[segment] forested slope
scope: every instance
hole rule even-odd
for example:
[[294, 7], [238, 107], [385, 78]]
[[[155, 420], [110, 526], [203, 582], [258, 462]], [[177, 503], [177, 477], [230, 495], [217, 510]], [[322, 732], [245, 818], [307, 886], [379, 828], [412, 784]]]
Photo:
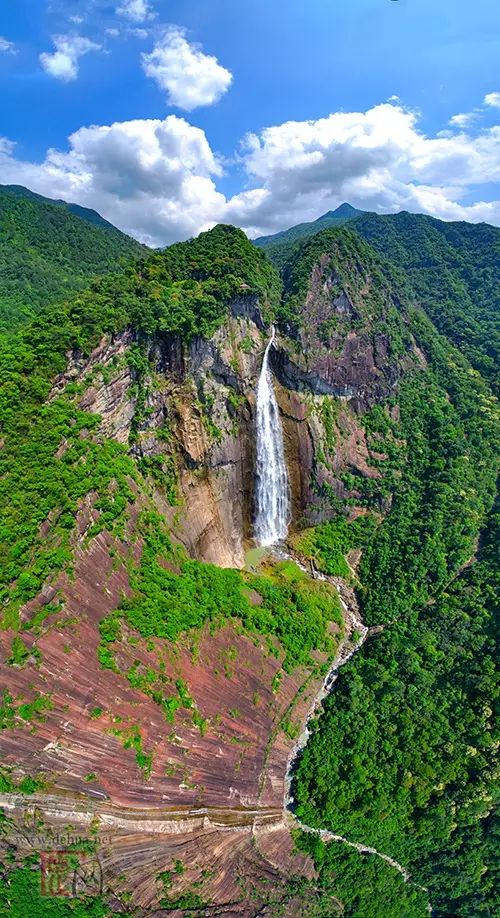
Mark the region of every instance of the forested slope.
[[122, 269], [131, 259], [140, 257], [147, 249], [106, 222], [95, 212], [60, 202], [51, 201], [17, 186], [0, 186], [0, 331], [12, 330], [29, 320], [43, 307], [53, 302], [67, 298], [87, 285], [93, 277]]
[[364, 215], [356, 221], [355, 228], [379, 253], [404, 271], [419, 303], [439, 329], [467, 356], [471, 363], [493, 387], [498, 388], [498, 368], [500, 364], [500, 228], [485, 224], [472, 224], [464, 222], [444, 222], [425, 215], [404, 212], [394, 215]]
[[344, 203], [333, 211], [327, 212], [314, 221], [302, 223], [272, 235], [259, 237], [254, 240], [254, 244], [265, 251], [270, 260], [279, 268], [283, 266], [292, 252], [295, 246], [299, 245], [307, 239], [326, 229], [333, 228], [339, 228], [360, 217], [364, 212], [353, 207], [347, 203]]
[[[427, 888], [434, 913], [439, 916], [488, 916], [496, 911], [494, 868], [499, 849], [494, 828], [494, 762], [496, 739], [492, 714], [498, 694], [498, 675], [495, 668], [499, 533], [497, 515], [487, 515], [494, 497], [498, 446], [498, 408], [486, 385], [450, 341], [436, 329], [421, 309], [406, 305], [404, 323], [399, 332], [397, 315], [386, 328], [394, 343], [410, 332], [425, 362], [399, 379], [391, 396], [365, 413], [362, 420], [369, 445], [379, 452], [382, 478], [368, 483], [363, 503], [368, 510], [385, 513], [382, 522], [360, 539], [359, 521], [339, 527], [338, 521], [322, 523], [300, 545], [326, 573], [340, 573], [337, 547], [363, 546], [357, 586], [365, 624], [383, 626], [382, 633], [370, 639], [342, 671], [302, 755], [293, 787], [297, 814], [304, 824], [327, 829], [390, 855], [408, 868], [416, 883]], [[346, 243], [346, 231], [321, 233], [297, 250], [284, 269], [285, 295], [283, 319], [287, 327], [298, 329], [305, 320], [297, 308], [318, 261], [331, 264], [339, 283], [338, 258], [333, 253]], [[325, 889], [346, 888], [356, 916], [379, 914], [364, 884], [376, 883], [375, 876], [353, 868], [359, 856], [331, 843], [327, 851], [310, 835], [301, 843], [315, 854]], [[413, 289], [387, 267], [401, 306]], [[351, 240], [352, 263], [368, 255]], [[338, 318], [331, 331], [331, 347], [339, 330]], [[393, 914], [388, 903], [383, 914]], [[478, 551], [475, 541], [482, 528]]]
[[[498, 819], [495, 813], [495, 732], [492, 715], [498, 700], [498, 672], [497, 668], [499, 575], [498, 570], [498, 514], [492, 514], [482, 536], [478, 559], [455, 578], [435, 601], [390, 624], [355, 657], [343, 671], [301, 761], [296, 783], [299, 815], [308, 824], [322, 826], [390, 854], [408, 867], [415, 882], [427, 887], [435, 916], [492, 916], [497, 910]], [[327, 856], [325, 881], [332, 881], [344, 854], [337, 850], [325, 855], [317, 848], [319, 863]], [[356, 896], [356, 883], [352, 879], [351, 895]]]
[[[415, 298], [435, 324], [467, 357], [494, 389], [498, 390], [498, 368], [500, 361], [500, 228], [485, 224], [472, 224], [464, 222], [446, 222], [424, 215], [405, 212], [387, 215], [354, 211], [349, 223], [384, 259], [403, 271]], [[335, 226], [335, 220], [331, 220], [331, 227], [323, 224], [322, 218], [312, 223], [299, 225], [274, 236], [255, 241], [263, 246], [268, 256], [280, 270], [289, 271], [290, 264], [298, 257], [305, 239]]]

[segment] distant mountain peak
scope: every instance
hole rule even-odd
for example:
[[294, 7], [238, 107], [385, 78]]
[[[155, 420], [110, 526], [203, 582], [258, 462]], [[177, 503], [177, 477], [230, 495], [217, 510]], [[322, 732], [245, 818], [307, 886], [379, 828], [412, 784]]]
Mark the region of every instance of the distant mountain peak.
[[[312, 222], [302, 223], [285, 230], [269, 236], [263, 236], [253, 240], [254, 244], [262, 248], [271, 247], [276, 254], [278, 247], [288, 246], [300, 240], [304, 240], [329, 227], [337, 227], [363, 216], [365, 212], [357, 209], [345, 201], [334, 210], [328, 211]], [[282, 256], [278, 256], [278, 260], [274, 264], [278, 264]]]
[[364, 212], [355, 208], [347, 202], [344, 202], [335, 209], [327, 212], [318, 218], [315, 222], [320, 222], [326, 219], [337, 218], [353, 218], [362, 214]]

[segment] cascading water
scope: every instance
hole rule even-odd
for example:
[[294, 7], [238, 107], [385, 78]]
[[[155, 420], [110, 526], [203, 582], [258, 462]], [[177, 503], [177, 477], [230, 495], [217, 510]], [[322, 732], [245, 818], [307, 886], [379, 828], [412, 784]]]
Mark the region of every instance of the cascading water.
[[257, 389], [256, 412], [256, 500], [255, 539], [260, 546], [270, 546], [284, 539], [287, 535], [289, 518], [289, 488], [284, 453], [282, 425], [275, 396], [269, 364], [269, 352], [275, 338], [275, 328], [265, 351]]

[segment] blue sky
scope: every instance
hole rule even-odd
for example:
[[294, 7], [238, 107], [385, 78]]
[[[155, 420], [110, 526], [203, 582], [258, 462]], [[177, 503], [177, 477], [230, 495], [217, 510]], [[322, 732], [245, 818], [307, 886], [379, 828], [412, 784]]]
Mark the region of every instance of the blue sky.
[[495, 0], [276, 0], [85, 0], [9, 0], [0, 8], [0, 150], [0, 183], [18, 181], [48, 195], [66, 197], [96, 208], [124, 229], [155, 245], [185, 237], [222, 219], [242, 225], [252, 234], [275, 231], [301, 219], [310, 219], [347, 198], [355, 205], [380, 211], [423, 210], [443, 218], [500, 221], [500, 4]]

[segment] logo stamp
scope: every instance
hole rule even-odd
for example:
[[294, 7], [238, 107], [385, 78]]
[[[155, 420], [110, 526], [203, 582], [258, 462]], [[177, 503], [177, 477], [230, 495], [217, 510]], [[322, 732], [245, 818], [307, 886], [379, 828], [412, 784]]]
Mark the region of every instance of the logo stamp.
[[47, 897], [67, 897], [98, 896], [102, 894], [103, 888], [103, 875], [102, 868], [97, 854], [88, 854], [83, 852], [63, 850], [41, 852], [41, 895]]

